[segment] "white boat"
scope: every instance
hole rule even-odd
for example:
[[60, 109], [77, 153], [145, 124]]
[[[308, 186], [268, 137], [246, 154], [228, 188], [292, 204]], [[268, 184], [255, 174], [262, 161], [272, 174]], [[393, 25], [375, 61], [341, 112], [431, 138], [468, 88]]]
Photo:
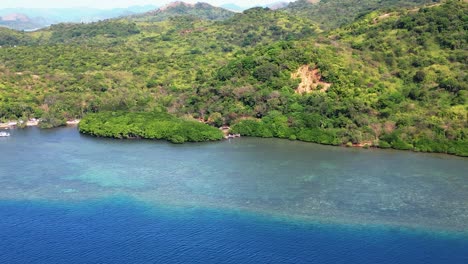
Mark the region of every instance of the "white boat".
[[0, 137], [9, 137], [10, 135], [10, 133], [4, 131], [0, 131]]

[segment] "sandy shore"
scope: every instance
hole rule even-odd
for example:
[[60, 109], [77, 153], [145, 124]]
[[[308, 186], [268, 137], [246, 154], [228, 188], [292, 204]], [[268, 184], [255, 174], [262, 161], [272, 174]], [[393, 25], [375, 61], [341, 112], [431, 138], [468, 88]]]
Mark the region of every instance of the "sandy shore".
[[[16, 127], [20, 123], [25, 121], [10, 121], [5, 123], [0, 123], [0, 129], [7, 129]], [[26, 126], [29, 127], [38, 126], [40, 122], [40, 120], [38, 119], [31, 119], [27, 121], [26, 122]], [[68, 120], [66, 123], [66, 125], [73, 126], [79, 125], [80, 119], [75, 119], [73, 120]]]
[[74, 120], [70, 120], [65, 123], [70, 126], [74, 126], [79, 124], [81, 120], [80, 119], [76, 119]]

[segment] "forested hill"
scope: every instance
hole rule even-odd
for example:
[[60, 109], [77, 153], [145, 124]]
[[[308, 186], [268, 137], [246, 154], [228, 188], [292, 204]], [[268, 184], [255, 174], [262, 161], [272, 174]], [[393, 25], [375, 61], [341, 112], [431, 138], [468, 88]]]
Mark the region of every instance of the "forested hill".
[[7, 46], [24, 45], [28, 45], [33, 43], [34, 41], [32, 37], [30, 35], [23, 32], [16, 31], [12, 29], [0, 27], [0, 46]]
[[195, 4], [191, 4], [183, 2], [178, 1], [169, 4], [156, 10], [139, 15], [132, 16], [132, 20], [141, 21], [145, 21], [149, 22], [160, 21], [166, 20], [172, 17], [179, 16], [190, 16], [203, 19], [212, 20], [223, 20], [231, 17], [236, 13], [226, 9], [218, 7], [213, 6], [207, 3], [199, 2]]
[[379, 10], [389, 10], [401, 8], [410, 8], [419, 6], [424, 4], [428, 4], [440, 2], [440, 0], [299, 0], [289, 4], [284, 10], [301, 17], [306, 17], [320, 24], [322, 28], [327, 29], [336, 28], [342, 25], [353, 22], [357, 18], [372, 11]]
[[31, 33], [4, 31], [0, 51], [0, 119], [7, 120], [32, 117], [40, 117], [52, 126], [63, 124], [65, 119], [84, 116], [88, 113], [106, 111], [167, 111], [173, 114], [202, 120], [211, 125], [231, 125], [234, 131], [244, 135], [288, 138], [336, 145], [340, 144], [387, 147], [468, 155], [466, 51], [468, 4], [461, 1], [449, 1], [443, 4], [407, 9], [377, 10], [360, 16], [355, 22], [324, 33], [311, 19], [282, 11], [254, 8], [221, 21], [214, 21], [188, 16], [175, 16], [163, 21], [109, 20], [92, 24], [55, 26], [47, 30]]

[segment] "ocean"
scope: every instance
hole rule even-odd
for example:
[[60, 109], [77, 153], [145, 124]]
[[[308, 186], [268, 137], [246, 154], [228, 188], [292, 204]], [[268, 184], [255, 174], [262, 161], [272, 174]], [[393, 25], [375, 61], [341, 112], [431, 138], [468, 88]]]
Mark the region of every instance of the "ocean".
[[384, 263], [468, 263], [468, 191], [468, 159], [453, 156], [381, 150], [349, 149], [282, 140], [245, 138], [214, 143], [175, 145], [154, 141], [116, 140], [98, 139], [80, 135], [74, 127], [50, 130], [27, 129], [11, 131], [12, 137], [0, 140], [1, 157], [0, 165], [0, 263]]

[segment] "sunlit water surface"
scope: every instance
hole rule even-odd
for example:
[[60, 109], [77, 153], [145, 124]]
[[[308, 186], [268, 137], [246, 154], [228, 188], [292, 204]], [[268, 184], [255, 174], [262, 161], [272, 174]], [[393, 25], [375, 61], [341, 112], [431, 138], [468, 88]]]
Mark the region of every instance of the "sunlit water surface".
[[98, 139], [80, 135], [74, 127], [50, 130], [27, 129], [11, 131], [12, 137], [0, 139], [1, 158], [0, 163], [0, 263], [62, 263], [66, 260], [79, 263], [312, 263], [468, 263], [468, 159], [454, 156], [393, 151], [340, 148], [285, 140], [245, 138], [213, 143], [175, 145], [156, 141]]

